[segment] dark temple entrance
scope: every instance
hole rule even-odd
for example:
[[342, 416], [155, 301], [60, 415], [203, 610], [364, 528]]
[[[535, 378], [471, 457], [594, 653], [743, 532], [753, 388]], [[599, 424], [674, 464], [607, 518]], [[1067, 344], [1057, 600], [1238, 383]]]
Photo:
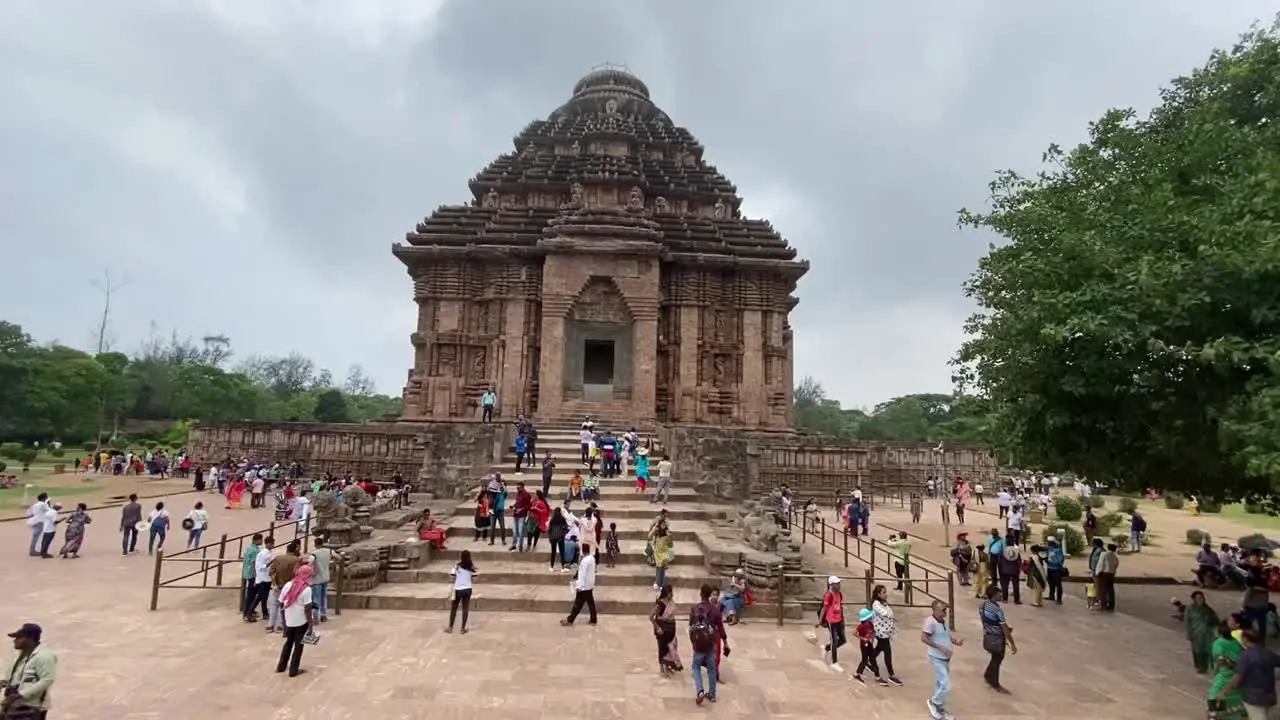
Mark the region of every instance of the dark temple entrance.
[[583, 345], [583, 371], [582, 376], [584, 385], [591, 385], [612, 386], [614, 382], [615, 354], [615, 342], [610, 340], [586, 339]]

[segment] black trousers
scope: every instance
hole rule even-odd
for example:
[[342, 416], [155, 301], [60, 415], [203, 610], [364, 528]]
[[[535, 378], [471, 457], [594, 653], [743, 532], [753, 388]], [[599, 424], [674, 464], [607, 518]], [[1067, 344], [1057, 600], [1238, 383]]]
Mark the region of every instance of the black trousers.
[[1014, 603], [1020, 603], [1020, 573], [1012, 573], [1010, 574], [1001, 574], [999, 581], [1002, 597], [1004, 601], [1008, 601], [1010, 589], [1012, 589], [1012, 595]]
[[495, 541], [499, 539], [505, 542], [507, 532], [505, 520], [505, 511], [497, 511], [495, 510], [491, 517], [490, 544], [493, 545]]
[[279, 660], [277, 664], [276, 672], [285, 672], [286, 664], [290, 676], [296, 676], [299, 672], [299, 667], [304, 645], [301, 640], [306, 635], [308, 625], [286, 626], [284, 633], [284, 642]]
[[255, 607], [260, 607], [261, 616], [265, 619], [269, 616], [268, 601], [271, 585], [269, 581], [265, 582], [259, 582], [254, 585], [253, 596], [246, 609], [246, 616], [252, 613]]
[[482, 411], [482, 422], [492, 422], [494, 413], [494, 406], [490, 405], [484, 405]]
[[472, 589], [454, 590], [454, 596], [451, 602], [449, 621], [448, 626], [451, 630], [454, 626], [459, 607], [461, 605], [462, 613], [462, 620], [461, 629], [466, 630], [469, 617], [469, 611], [472, 594]]
[[572, 624], [580, 613], [584, 605], [587, 607], [589, 614], [589, 624], [597, 624], [597, 611], [594, 597], [593, 590], [580, 590], [576, 592], [572, 607], [567, 619], [568, 624]]
[[1061, 603], [1063, 592], [1063, 578], [1064, 574], [1062, 569], [1048, 569], [1047, 574], [1047, 583], [1049, 598], [1050, 601]]
[[876, 661], [876, 654], [875, 645], [871, 645], [864, 643], [860, 643], [861, 655], [861, 659], [855, 671], [855, 675], [861, 675], [868, 667], [876, 677], [880, 677], [880, 671]]
[[898, 579], [897, 590], [903, 590], [903, 579], [908, 577], [907, 567], [901, 561], [895, 561], [894, 564], [895, 575]]
[[551, 548], [550, 567], [554, 568], [557, 561], [559, 559], [563, 568], [565, 565], [563, 561], [564, 539], [549, 538], [549, 542]]
[[[877, 638], [874, 648], [875, 652], [874, 657], [883, 656], [885, 669], [889, 677], [894, 677], [896, 674], [893, 667], [891, 638]], [[876, 666], [872, 665], [873, 669]]]
[[984, 679], [990, 687], [1000, 687], [1000, 671], [1001, 665], [1005, 657], [1006, 651], [1002, 643], [1001, 649], [997, 652], [989, 651], [989, 661], [984, 673]]
[[825, 649], [829, 650], [831, 655], [831, 661], [833, 664], [838, 663], [838, 649], [846, 643], [845, 627], [843, 622], [828, 623], [829, 641]]

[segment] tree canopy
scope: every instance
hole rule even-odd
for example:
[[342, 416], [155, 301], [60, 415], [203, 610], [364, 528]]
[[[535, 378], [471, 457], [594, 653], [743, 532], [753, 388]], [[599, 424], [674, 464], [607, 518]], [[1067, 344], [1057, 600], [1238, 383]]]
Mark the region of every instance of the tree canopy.
[[992, 182], [990, 207], [984, 212], [961, 211], [961, 223], [999, 233], [1008, 243], [990, 250], [965, 288], [981, 308], [966, 326], [970, 337], [957, 356], [961, 386], [982, 396], [990, 406], [991, 429], [1022, 463], [1073, 470], [1127, 485], [1201, 492], [1224, 500], [1274, 495], [1280, 471], [1280, 163], [1280, 36], [1274, 26], [1249, 32], [1231, 50], [1214, 52], [1205, 65], [1163, 89], [1158, 106], [1142, 119], [1131, 109], [1110, 110], [1089, 127], [1088, 140], [1068, 152], [1051, 145], [1043, 157], [1044, 169], [1033, 177], [1005, 170]]
[[233, 370], [225, 367], [233, 355], [230, 341], [225, 336], [207, 336], [198, 341], [180, 338], [177, 333], [166, 339], [154, 335], [132, 356], [117, 352], [91, 354], [60, 345], [40, 345], [17, 324], [0, 321], [0, 441], [56, 440], [78, 442], [94, 439], [101, 431], [108, 438], [124, 419], [159, 420], [192, 419], [205, 422], [293, 420], [297, 421], [358, 422], [398, 416], [401, 406], [400, 399], [374, 393], [374, 384], [357, 365], [351, 368], [342, 387], [335, 386], [331, 374], [297, 353], [279, 357], [250, 357]]
[[979, 398], [939, 394], [915, 394], [897, 397], [877, 405], [869, 412], [861, 409], [843, 409], [839, 401], [828, 398], [821, 384], [813, 377], [804, 377], [796, 387], [793, 396], [793, 420], [798, 428], [842, 438], [892, 442], [921, 442], [990, 443], [984, 404]]

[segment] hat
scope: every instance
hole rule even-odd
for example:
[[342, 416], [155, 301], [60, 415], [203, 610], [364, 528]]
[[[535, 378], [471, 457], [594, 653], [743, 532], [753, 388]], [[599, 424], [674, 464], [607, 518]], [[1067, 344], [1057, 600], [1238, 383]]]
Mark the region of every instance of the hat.
[[860, 622], [865, 622], [870, 620], [874, 617], [874, 613], [871, 609], [863, 608], [859, 613], [858, 618]]
[[646, 447], [641, 447], [636, 451], [638, 455], [648, 455], [650, 450]]
[[1059, 541], [1057, 537], [1052, 535], [1047, 538], [1047, 542], [1050, 543], [1057, 544]]
[[841, 581], [839, 577], [835, 576], [829, 576], [828, 581], [828, 585], [840, 584]]
[[744, 576], [745, 574], [745, 570], [741, 568], [734, 570], [734, 574], [738, 576]]
[[968, 534], [967, 532], [961, 532], [957, 534], [956, 539], [959, 540], [966, 539]]
[[41, 637], [42, 633], [42, 627], [33, 623], [25, 623], [17, 630], [7, 635], [11, 638], [17, 638], [24, 637], [33, 639], [38, 641]]

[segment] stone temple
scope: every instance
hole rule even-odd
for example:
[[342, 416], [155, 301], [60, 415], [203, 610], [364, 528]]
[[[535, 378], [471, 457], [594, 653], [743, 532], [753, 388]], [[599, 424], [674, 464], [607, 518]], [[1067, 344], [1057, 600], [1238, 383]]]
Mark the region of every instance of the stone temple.
[[489, 388], [497, 392], [501, 417], [524, 413], [544, 420], [577, 418], [589, 414], [627, 421], [769, 429], [787, 427], [793, 382], [793, 342], [788, 316], [798, 301], [793, 292], [808, 266], [767, 221], [744, 218], [735, 186], [704, 158], [704, 147], [653, 102], [646, 84], [625, 69], [606, 65], [578, 80], [568, 100], [543, 120], [534, 120], [515, 136], [513, 152], [503, 154], [470, 180], [471, 203], [439, 207], [392, 249], [411, 277], [419, 321], [411, 339], [415, 352], [404, 393], [404, 422], [471, 420], [480, 417], [480, 396]]

